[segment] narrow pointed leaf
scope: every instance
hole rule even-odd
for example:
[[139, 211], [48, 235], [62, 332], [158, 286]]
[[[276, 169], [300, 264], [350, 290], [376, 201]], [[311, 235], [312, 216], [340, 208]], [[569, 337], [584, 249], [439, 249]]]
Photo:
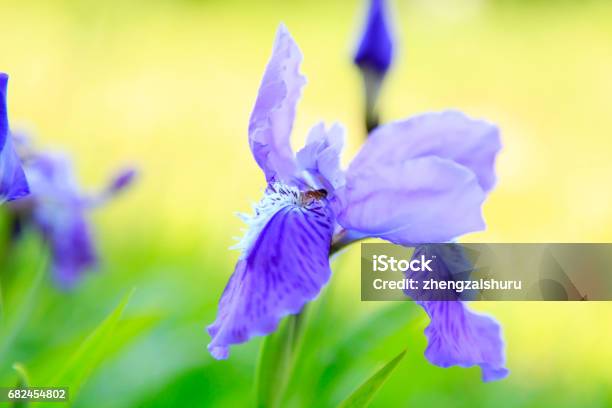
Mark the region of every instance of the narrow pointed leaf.
[[334, 345], [329, 348], [330, 361], [320, 374], [317, 384], [317, 395], [327, 398], [331, 396], [335, 385], [349, 374], [358, 362], [353, 356], [358, 355], [366, 355], [372, 348], [377, 347], [387, 339], [405, 328], [410, 321], [414, 320], [418, 312], [417, 308], [406, 308], [404, 304], [399, 304], [384, 308], [371, 315], [364, 317], [354, 325], [342, 331], [343, 336], [333, 341], [329, 341]]
[[256, 393], [257, 407], [277, 407], [281, 404], [284, 392], [289, 381], [304, 330], [306, 316], [304, 315], [305, 309], [299, 314], [288, 316], [280, 325], [278, 330], [265, 338], [260, 354], [260, 358], [257, 370]]
[[401, 361], [405, 355], [406, 349], [397, 356], [378, 371], [364, 383], [345, 400], [338, 406], [342, 408], [360, 408], [369, 406], [376, 394], [390, 376], [396, 367]]
[[102, 321], [69, 358], [63, 368], [50, 383], [55, 385], [69, 388], [69, 397], [73, 402], [80, 388], [88, 378], [95, 368], [101, 361], [117, 327], [122, 314], [134, 290], [125, 295], [119, 304], [110, 314], [106, 319]]

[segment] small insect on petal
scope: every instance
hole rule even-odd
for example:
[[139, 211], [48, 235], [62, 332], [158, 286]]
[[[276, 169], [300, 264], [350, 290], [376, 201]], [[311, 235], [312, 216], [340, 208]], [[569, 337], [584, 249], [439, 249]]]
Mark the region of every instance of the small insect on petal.
[[308, 205], [315, 201], [319, 201], [325, 199], [327, 196], [327, 191], [324, 189], [317, 190], [313, 190], [300, 193], [300, 204], [303, 206]]

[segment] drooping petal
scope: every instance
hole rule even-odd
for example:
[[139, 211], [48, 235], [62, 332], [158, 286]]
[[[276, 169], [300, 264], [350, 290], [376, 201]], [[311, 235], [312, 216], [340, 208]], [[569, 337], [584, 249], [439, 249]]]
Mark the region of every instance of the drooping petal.
[[75, 284], [85, 271], [96, 266], [97, 262], [96, 250], [84, 209], [77, 207], [73, 207], [65, 215], [54, 220], [46, 220], [48, 226], [45, 234], [50, 244], [52, 256], [52, 274], [60, 286], [68, 288]]
[[314, 299], [328, 280], [331, 274], [328, 256], [334, 225], [331, 212], [325, 205], [323, 200], [313, 200], [305, 205], [293, 204], [282, 207], [269, 220], [262, 230], [245, 257], [240, 259], [224, 291], [220, 301], [216, 321], [207, 328], [212, 340], [207, 348], [216, 359], [228, 358], [230, 346], [248, 341], [252, 336], [269, 334], [275, 330], [280, 320], [286, 315], [298, 313], [306, 303]]
[[344, 173], [340, 167], [340, 156], [343, 146], [344, 140], [343, 130], [341, 126], [335, 124], [327, 131], [323, 123], [319, 123], [312, 128], [308, 136], [305, 147], [300, 150], [296, 155], [298, 166], [300, 171], [306, 171], [314, 179], [312, 184], [315, 184], [331, 193], [345, 184], [345, 177]]
[[272, 54], [265, 71], [249, 124], [249, 143], [255, 159], [264, 172], [268, 182], [289, 181], [295, 169], [294, 155], [290, 145], [290, 137], [295, 115], [295, 110], [302, 88], [305, 83], [305, 77], [300, 74], [299, 69], [302, 58], [300, 51], [284, 25], [280, 25], [278, 29]]
[[479, 184], [486, 193], [494, 186], [496, 180], [494, 166], [496, 156], [501, 148], [501, 143], [498, 128], [490, 123], [480, 120], [471, 119], [459, 111], [445, 111], [438, 113], [430, 113], [378, 127], [369, 137], [349, 167], [349, 172], [375, 165], [379, 166], [390, 165], [410, 159], [425, 156], [436, 156], [454, 161], [468, 168], [476, 174]]
[[430, 317], [430, 324], [425, 330], [425, 334], [428, 340], [425, 356], [431, 363], [441, 367], [459, 366], [466, 367], [477, 365], [481, 368], [483, 381], [492, 381], [499, 380], [507, 376], [509, 372], [505, 365], [504, 343], [502, 337], [500, 325], [492, 318], [469, 310], [463, 302], [457, 301], [427, 301], [419, 303]]
[[5, 73], [0, 73], [0, 203], [6, 201], [10, 201], [25, 197], [29, 194], [29, 189], [24, 172], [22, 168], [22, 164], [14, 148], [12, 138], [10, 134], [8, 119], [6, 99], [6, 92], [8, 77]]
[[[429, 271], [426, 267], [421, 269], [423, 270], [406, 272], [406, 278], [412, 278], [419, 282], [427, 281], [432, 279], [439, 282], [458, 281], [469, 280], [474, 269], [474, 258], [468, 257], [468, 252], [465, 247], [460, 244], [454, 243], [435, 243], [416, 246], [412, 258], [417, 260], [424, 259], [429, 260]], [[408, 288], [403, 291], [415, 301], [430, 301], [471, 300], [477, 295], [477, 291], [467, 289], [458, 292], [450, 288], [440, 289], [426, 289], [421, 285], [417, 285], [419, 288], [413, 289]], [[473, 254], [472, 257], [478, 257]]]
[[384, 0], [371, 0], [363, 30], [354, 59], [355, 64], [363, 68], [369, 69], [380, 74], [384, 74], [389, 68], [391, 64], [393, 56], [393, 39], [390, 27], [387, 19]]
[[63, 155], [35, 155], [26, 166], [27, 174], [31, 184], [33, 204], [32, 209], [32, 221], [50, 245], [52, 258], [51, 262], [54, 277], [59, 284], [64, 287], [71, 287], [83, 273], [96, 264], [96, 250], [87, 220], [88, 200], [83, 198], [75, 178], [70, 162]]
[[[429, 316], [431, 321], [425, 331], [428, 341], [428, 345], [425, 354], [428, 360], [434, 364], [443, 367], [457, 366], [468, 367], [476, 365], [481, 366], [483, 381], [499, 380], [509, 374], [505, 366], [504, 345], [499, 324], [492, 318], [472, 312], [461, 299], [469, 299], [471, 295], [468, 290], [458, 293], [452, 290], [424, 290], [420, 287], [415, 290], [406, 289], [405, 293], [422, 306]], [[470, 279], [474, 264], [466, 248], [459, 244], [448, 243], [420, 245], [415, 248], [412, 259], [424, 258], [430, 260], [431, 271], [408, 271], [406, 275], [420, 282], [433, 279], [439, 282]]]
[[481, 206], [485, 198], [485, 194], [478, 183], [474, 174], [467, 168], [452, 161], [433, 156], [425, 156], [392, 165], [382, 163], [347, 173], [346, 188], [339, 193], [343, 196], [344, 204], [338, 215], [338, 221], [344, 228], [354, 230], [368, 236], [379, 237], [399, 244], [408, 245], [416, 243], [445, 242], [466, 233], [483, 229], [485, 225], [481, 213]]

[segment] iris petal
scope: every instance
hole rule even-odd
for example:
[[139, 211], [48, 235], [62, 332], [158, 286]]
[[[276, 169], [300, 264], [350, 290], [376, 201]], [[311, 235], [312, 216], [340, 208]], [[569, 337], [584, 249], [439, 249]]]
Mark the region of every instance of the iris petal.
[[254, 108], [250, 118], [249, 127], [249, 143], [255, 159], [264, 172], [268, 182], [289, 181], [295, 169], [294, 155], [290, 145], [290, 137], [295, 115], [296, 105], [301, 93], [301, 89], [305, 82], [305, 77], [298, 72], [302, 58], [300, 51], [284, 25], [281, 25], [278, 29], [272, 54], [265, 71]]
[[22, 166], [21, 161], [15, 152], [9, 128], [6, 99], [6, 92], [8, 77], [5, 73], [0, 73], [0, 203], [4, 201], [10, 201], [28, 196], [29, 188]]
[[355, 172], [367, 167], [393, 165], [409, 159], [425, 156], [436, 156], [455, 161], [474, 172], [482, 189], [486, 192], [492, 188], [496, 179], [494, 166], [497, 153], [501, 150], [501, 145], [498, 128], [490, 123], [480, 120], [475, 120], [458, 111], [444, 111], [446, 112], [424, 114], [406, 120], [394, 122], [377, 128], [369, 137], [351, 164], [348, 172]]
[[[422, 268], [422, 270], [406, 272], [406, 278], [412, 278], [421, 282], [433, 279], [439, 282], [446, 281], [461, 281], [470, 279], [471, 275], [474, 270], [474, 263], [466, 250], [461, 244], [451, 243], [440, 244], [436, 243], [433, 244], [419, 245], [415, 247], [412, 259], [426, 259], [430, 260], [430, 271], [426, 268]], [[406, 295], [417, 301], [432, 301], [469, 300], [473, 299], [476, 294], [474, 290], [466, 290], [458, 292], [450, 288], [445, 290], [441, 289], [435, 290], [428, 290], [421, 287], [415, 289], [404, 289]]]
[[[406, 294], [411, 297], [427, 312], [431, 321], [425, 332], [428, 342], [425, 355], [430, 362], [441, 367], [457, 366], [468, 367], [476, 365], [481, 367], [483, 381], [492, 381], [504, 378], [509, 372], [505, 367], [504, 344], [502, 339], [500, 326], [493, 318], [470, 311], [465, 303], [458, 299], [465, 299], [462, 295], [470, 296], [467, 292], [457, 293], [453, 290], [443, 291], [430, 291], [421, 289], [415, 290], [405, 290]], [[439, 282], [469, 279], [474, 265], [463, 246], [457, 244], [442, 244], [420, 245], [415, 248], [413, 259], [418, 259], [422, 256], [432, 261], [432, 271], [410, 272], [410, 277], [422, 282], [432, 278]]]
[[356, 231], [366, 236], [375, 236], [400, 244], [407, 245], [416, 243], [445, 242], [466, 233], [482, 229], [485, 225], [481, 213], [481, 206], [486, 196], [473, 173], [467, 168], [452, 161], [433, 156], [427, 156], [392, 165], [382, 163], [368, 167], [360, 166], [358, 172], [348, 170], [346, 188], [339, 193], [343, 198], [343, 206], [338, 216], [338, 221], [344, 228]]
[[319, 123], [312, 128], [307, 138], [306, 145], [298, 152], [296, 157], [300, 170], [307, 170], [311, 176], [316, 178], [316, 182], [321, 183], [320, 187], [324, 188], [331, 192], [343, 186], [345, 182], [345, 176], [343, 171], [340, 166], [340, 155], [343, 147], [344, 139], [343, 130], [341, 126], [335, 124], [327, 131], [323, 123]]
[[464, 303], [457, 301], [424, 301], [419, 303], [429, 315], [431, 322], [425, 330], [425, 334], [428, 339], [428, 345], [424, 355], [430, 362], [441, 367], [448, 367], [456, 365], [463, 367], [470, 367], [476, 365], [481, 367], [483, 381], [493, 381], [501, 379], [507, 376], [509, 372], [505, 367], [504, 345], [501, 335], [501, 329], [499, 325], [493, 318], [470, 311]]
[[9, 135], [9, 128], [7, 107], [6, 98], [7, 87], [8, 79], [8, 75], [0, 72], [0, 150], [2, 150]]
[[11, 201], [26, 197], [29, 193], [29, 186], [23, 169], [21, 160], [14, 149], [10, 134], [5, 140], [4, 146], [0, 152], [0, 203], [4, 201]]
[[275, 330], [280, 320], [286, 315], [298, 313], [306, 303], [314, 299], [328, 280], [331, 273], [328, 256], [334, 224], [331, 212], [322, 201], [315, 201], [305, 206], [289, 205], [279, 210], [267, 223], [245, 258], [240, 259], [221, 297], [216, 321], [207, 328], [212, 338], [208, 348], [214, 358], [221, 359], [229, 357], [229, 345], [246, 342], [255, 335], [266, 335]]
[[87, 219], [88, 201], [82, 197], [71, 166], [69, 160], [62, 155], [37, 155], [31, 161], [26, 168], [31, 185], [34, 203], [33, 210], [33, 219], [36, 226], [48, 241], [51, 249], [53, 276], [62, 287], [71, 287], [86, 270], [96, 265], [96, 250]]
[[85, 216], [83, 209], [73, 208], [64, 218], [63, 223], [56, 222], [49, 224], [49, 229], [46, 235], [49, 240], [52, 252], [52, 268], [54, 277], [61, 287], [70, 287], [74, 285], [82, 275], [84, 271], [93, 267], [97, 264], [97, 260], [96, 251], [88, 222]]

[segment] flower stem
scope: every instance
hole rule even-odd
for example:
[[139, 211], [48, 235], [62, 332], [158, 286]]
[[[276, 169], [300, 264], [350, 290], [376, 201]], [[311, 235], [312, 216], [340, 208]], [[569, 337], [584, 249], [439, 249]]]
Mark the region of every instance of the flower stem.
[[329, 256], [330, 258], [351, 244], [352, 244], [366, 238], [367, 237], [353, 235], [344, 229], [336, 234], [333, 238], [331, 243]]

